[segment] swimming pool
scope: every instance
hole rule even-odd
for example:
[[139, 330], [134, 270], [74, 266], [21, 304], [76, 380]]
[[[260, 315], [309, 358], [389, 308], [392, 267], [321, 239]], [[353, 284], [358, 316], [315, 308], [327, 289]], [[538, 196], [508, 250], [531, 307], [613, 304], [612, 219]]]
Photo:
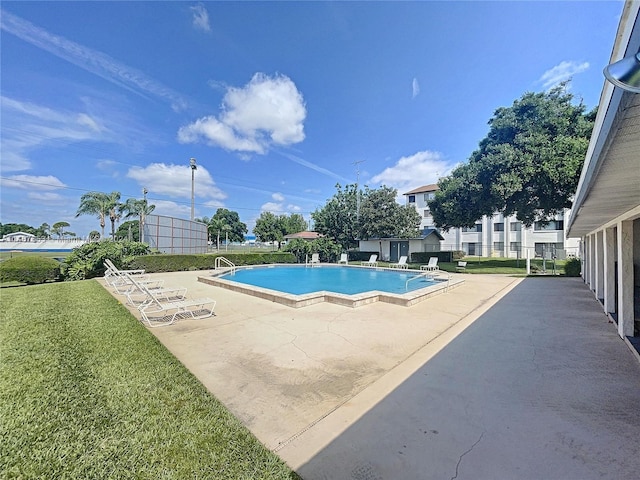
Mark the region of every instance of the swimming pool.
[[233, 272], [216, 271], [209, 277], [198, 277], [200, 282], [259, 297], [296, 308], [307, 306], [319, 302], [327, 302], [356, 307], [378, 301], [407, 306], [417, 303], [436, 293], [440, 293], [463, 282], [461, 278], [452, 278], [444, 272], [436, 278], [429, 278], [422, 272], [411, 270], [396, 270], [385, 268], [371, 268], [356, 266], [323, 265], [310, 267], [302, 265], [279, 265], [240, 267]]
[[423, 276], [407, 283], [408, 279], [418, 276], [420, 272], [384, 269], [357, 268], [341, 266], [316, 266], [312, 267], [296, 266], [270, 266], [243, 269], [219, 277], [225, 279], [260, 287], [272, 289], [291, 294], [298, 295], [321, 291], [351, 295], [375, 290], [390, 293], [400, 294], [434, 285], [435, 281]]

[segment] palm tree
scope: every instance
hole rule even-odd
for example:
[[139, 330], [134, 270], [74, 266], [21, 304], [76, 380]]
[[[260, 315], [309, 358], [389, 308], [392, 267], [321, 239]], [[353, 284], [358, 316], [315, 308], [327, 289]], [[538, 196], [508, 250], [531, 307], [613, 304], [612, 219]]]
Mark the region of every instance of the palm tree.
[[112, 240], [115, 240], [115, 227], [116, 223], [120, 218], [119, 209], [121, 204], [120, 201], [121, 193], [115, 191], [108, 195], [107, 194], [109, 209], [109, 216], [111, 223], [111, 234]]
[[[120, 214], [124, 214], [124, 218], [128, 218], [137, 215], [139, 219], [139, 223], [140, 235], [142, 235], [142, 229], [144, 225], [144, 218], [148, 215], [152, 213], [155, 208], [155, 205], [149, 205], [146, 199], [141, 200], [133, 198], [129, 198], [125, 203], [119, 205], [119, 210]], [[140, 242], [141, 238], [139, 238]]]
[[104, 230], [107, 216], [110, 218], [112, 227], [111, 237], [115, 239], [115, 222], [119, 219], [118, 212], [118, 208], [120, 197], [120, 193], [115, 191], [110, 194], [99, 192], [89, 192], [83, 195], [80, 200], [80, 205], [76, 213], [76, 217], [84, 214], [93, 215], [97, 215], [100, 222], [102, 239], [104, 237]]
[[106, 218], [109, 213], [110, 206], [109, 203], [109, 197], [107, 194], [100, 192], [89, 192], [81, 196], [80, 205], [76, 213], [76, 218], [82, 215], [97, 215], [100, 223], [101, 231], [101, 238], [104, 238], [104, 233]]
[[229, 228], [227, 224], [224, 219], [220, 218], [211, 218], [209, 224], [209, 228], [211, 232], [215, 232], [217, 236], [216, 249], [219, 250], [220, 237], [220, 233], [226, 229]]

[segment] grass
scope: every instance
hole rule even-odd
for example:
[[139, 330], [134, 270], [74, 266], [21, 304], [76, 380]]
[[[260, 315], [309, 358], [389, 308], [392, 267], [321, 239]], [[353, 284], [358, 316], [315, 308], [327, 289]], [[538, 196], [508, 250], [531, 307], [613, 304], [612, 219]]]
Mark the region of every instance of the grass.
[[[499, 258], [481, 257], [467, 257], [462, 260], [467, 262], [465, 273], [478, 274], [495, 274], [518, 275], [526, 275], [526, 259]], [[438, 269], [449, 272], [456, 272], [457, 261], [452, 262], [438, 262]], [[540, 259], [531, 259], [532, 274], [535, 268], [542, 272], [543, 261]], [[556, 273], [564, 275], [564, 261], [557, 260], [555, 264]], [[547, 259], [546, 264], [546, 269], [548, 274], [553, 273], [553, 261]], [[420, 268], [420, 264], [409, 264], [409, 268], [416, 269]], [[382, 262], [379, 264], [384, 267], [389, 264]]]
[[1, 293], [0, 343], [0, 478], [108, 479], [113, 478], [167, 479], [188, 478], [245, 479], [284, 479], [297, 477], [276, 455], [269, 451], [234, 417], [125, 308], [96, 282], [92, 280], [3, 289]]

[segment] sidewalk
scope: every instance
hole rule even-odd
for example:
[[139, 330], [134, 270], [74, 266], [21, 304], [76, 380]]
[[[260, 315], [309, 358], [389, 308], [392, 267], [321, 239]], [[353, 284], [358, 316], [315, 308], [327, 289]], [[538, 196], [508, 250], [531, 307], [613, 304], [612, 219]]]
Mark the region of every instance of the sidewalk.
[[[392, 390], [376, 382], [329, 417], [278, 452], [304, 479], [543, 479], [547, 480], [636, 479], [640, 471], [640, 364], [617, 334], [593, 296], [579, 278], [531, 279], [523, 281], [429, 361], [413, 360], [422, 364], [416, 372]], [[351, 409], [367, 411], [330, 440], [322, 433], [343, 427]], [[324, 442], [323, 447], [309, 455], [309, 448]]]

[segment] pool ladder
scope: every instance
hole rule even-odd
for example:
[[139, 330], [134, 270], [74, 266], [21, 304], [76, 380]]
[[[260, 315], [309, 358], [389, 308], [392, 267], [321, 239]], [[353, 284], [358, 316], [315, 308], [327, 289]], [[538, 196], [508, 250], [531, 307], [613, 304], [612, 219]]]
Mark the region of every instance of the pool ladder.
[[225, 268], [229, 269], [230, 273], [235, 273], [236, 269], [237, 268], [235, 264], [226, 258], [221, 256], [215, 258], [215, 268], [216, 270], [220, 268]]
[[[413, 280], [421, 278], [430, 278], [431, 280], [435, 280], [435, 277], [443, 273], [443, 272], [439, 270], [437, 271], [430, 271], [416, 275], [408, 279], [405, 283], [405, 291], [408, 291], [408, 284]], [[451, 278], [449, 274], [445, 272], [447, 277], [446, 279], [447, 283], [445, 291], [448, 291], [449, 284], [450, 278]]]

